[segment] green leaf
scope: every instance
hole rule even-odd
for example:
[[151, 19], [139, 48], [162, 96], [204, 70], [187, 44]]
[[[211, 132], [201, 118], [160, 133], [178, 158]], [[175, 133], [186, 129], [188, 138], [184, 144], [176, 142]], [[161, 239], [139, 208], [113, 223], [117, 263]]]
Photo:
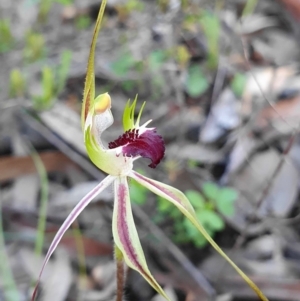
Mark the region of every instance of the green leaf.
[[42, 71], [42, 76], [43, 94], [43, 98], [45, 107], [47, 107], [49, 104], [54, 95], [54, 76], [53, 71], [50, 67], [46, 66], [45, 66]]
[[65, 86], [66, 82], [69, 72], [72, 56], [72, 52], [68, 50], [64, 50], [62, 54], [61, 53], [60, 64], [57, 69], [56, 73], [56, 93], [58, 94], [62, 92]]
[[[192, 241], [195, 246], [201, 248], [205, 246], [208, 242], [204, 236], [200, 233], [188, 219], [185, 219], [183, 222], [185, 233], [186, 231], [185, 235], [190, 239], [186, 242], [191, 241]], [[213, 233], [208, 229], [207, 228], [207, 232], [212, 236]]]
[[234, 215], [235, 210], [234, 203], [236, 200], [238, 196], [238, 195], [237, 191], [232, 188], [227, 187], [225, 188], [220, 189], [220, 191], [217, 198], [215, 200], [217, 209], [223, 214], [227, 216], [231, 216]]
[[128, 72], [136, 63], [135, 59], [134, 58], [131, 53], [127, 52], [120, 56], [117, 60], [112, 63], [111, 67], [114, 72], [119, 76], [125, 76]]
[[26, 84], [25, 79], [22, 73], [19, 69], [13, 69], [10, 73], [10, 96], [13, 97], [20, 97], [24, 95], [25, 91]]
[[208, 199], [212, 200], [216, 200], [216, 199], [218, 196], [219, 192], [219, 188], [215, 183], [211, 182], [205, 182], [202, 186], [202, 190], [204, 194]]
[[14, 41], [11, 31], [10, 24], [10, 20], [0, 19], [0, 53], [6, 52], [12, 48]]
[[217, 214], [213, 211], [209, 210], [202, 210], [197, 212], [196, 211], [197, 216], [204, 226], [206, 228], [208, 228], [214, 231], [219, 231], [223, 229], [224, 229], [225, 225], [223, 219]]
[[163, 213], [167, 212], [173, 207], [171, 203], [170, 205], [170, 201], [169, 203], [165, 198], [158, 196], [157, 198], [158, 202], [158, 206], [157, 207], [158, 211]]
[[75, 1], [73, 0], [56, 0], [56, 2], [61, 4], [64, 5], [70, 5]]
[[218, 199], [222, 200], [224, 202], [233, 202], [237, 199], [238, 195], [238, 192], [234, 189], [229, 187], [225, 187], [220, 190], [218, 197]]
[[92, 23], [91, 19], [87, 16], [79, 16], [75, 21], [76, 28], [80, 30], [82, 30], [88, 28], [91, 24]]
[[244, 91], [246, 84], [247, 79], [245, 75], [240, 73], [236, 73], [232, 81], [231, 82], [231, 87], [233, 91], [237, 97], [241, 97]]
[[197, 211], [198, 207], [199, 209], [203, 209], [205, 206], [205, 201], [203, 197], [198, 191], [194, 190], [189, 190], [185, 191], [185, 193], [186, 196]]
[[132, 90], [135, 88], [136, 84], [137, 83], [133, 80], [126, 80], [124, 81], [123, 81], [121, 85], [124, 90], [128, 92], [134, 91]]
[[208, 88], [208, 83], [206, 78], [204, 74], [199, 67], [195, 65], [190, 67], [188, 71], [188, 75], [186, 84], [186, 88], [189, 95], [193, 97], [198, 97], [202, 95]]
[[149, 56], [149, 66], [152, 70], [156, 70], [160, 68], [165, 61], [167, 57], [166, 54], [166, 52], [162, 50], [158, 50], [151, 52]]
[[219, 47], [220, 27], [221, 29], [220, 22], [218, 16], [208, 11], [202, 11], [201, 15], [200, 20], [199, 20], [206, 38], [208, 51], [207, 60], [207, 64], [209, 68], [214, 69], [218, 66], [219, 51]]

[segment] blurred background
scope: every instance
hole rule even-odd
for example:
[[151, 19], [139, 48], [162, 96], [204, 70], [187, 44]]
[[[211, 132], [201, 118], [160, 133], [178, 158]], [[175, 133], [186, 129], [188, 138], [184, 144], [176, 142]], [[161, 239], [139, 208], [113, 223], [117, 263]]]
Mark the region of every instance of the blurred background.
[[[195, 208], [198, 217], [212, 237], [255, 282], [270, 299], [276, 301], [300, 301], [300, 217], [299, 198], [300, 142], [299, 136], [300, 106], [299, 46], [300, 36], [300, 0], [294, 0], [156, 0], [108, 0], [96, 53], [96, 94], [110, 92], [115, 122], [103, 136], [108, 143], [122, 134], [122, 113], [127, 99], [139, 98], [138, 106], [147, 101], [142, 122], [150, 119], [166, 142], [166, 157], [155, 170], [149, 169], [147, 160], [139, 160], [134, 166], [139, 172], [183, 190]], [[94, 0], [0, 0], [0, 301], [29, 300], [46, 251], [56, 232], [73, 207], [105, 176], [87, 158], [80, 125], [81, 102], [88, 55], [95, 22], [101, 2]], [[252, 291], [181, 214], [166, 201], [155, 196], [132, 180], [130, 184], [135, 220], [151, 271], [174, 301], [254, 301], [258, 299]], [[116, 285], [111, 224], [113, 199], [110, 187], [95, 199], [80, 216], [66, 234], [46, 269], [40, 285], [38, 301], [114, 301]], [[136, 272], [129, 270], [124, 300], [155, 301], [163, 300]]]

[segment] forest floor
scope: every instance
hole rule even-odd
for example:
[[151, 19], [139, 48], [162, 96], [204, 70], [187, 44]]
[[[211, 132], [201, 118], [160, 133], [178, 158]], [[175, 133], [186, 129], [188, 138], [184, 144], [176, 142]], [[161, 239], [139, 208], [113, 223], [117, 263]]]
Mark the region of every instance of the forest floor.
[[[146, 101], [142, 121], [153, 120], [151, 124], [164, 139], [166, 146], [165, 158], [156, 169], [148, 168], [148, 160], [138, 160], [134, 167], [142, 174], [175, 187], [184, 192], [195, 208], [196, 215], [212, 237], [239, 267], [249, 275], [271, 301], [300, 301], [300, 208], [299, 204], [300, 164], [300, 79], [299, 72], [300, 44], [300, 4], [298, 0], [247, 0], [185, 1], [109, 0], [98, 41], [95, 61], [96, 93], [110, 92], [115, 123], [102, 135], [105, 142], [113, 141], [122, 134], [122, 114], [127, 100], [138, 96], [138, 108]], [[0, 0], [0, 199], [1, 203], [0, 236], [0, 301], [29, 300], [47, 249], [56, 232], [72, 209], [105, 175], [93, 165], [87, 156], [80, 124], [81, 101], [88, 56], [94, 25], [100, 6], [99, 1], [61, 0]], [[174, 301], [253, 301], [258, 299], [251, 289], [178, 211], [165, 200], [157, 197], [132, 180], [129, 184], [135, 220], [150, 270]], [[116, 288], [112, 233], [111, 227], [113, 202], [112, 188], [108, 188], [85, 209], [62, 240], [46, 269], [40, 285], [39, 300], [72, 301], [114, 300]], [[125, 292], [125, 300], [153, 301], [164, 300], [135, 272], [129, 269]]]

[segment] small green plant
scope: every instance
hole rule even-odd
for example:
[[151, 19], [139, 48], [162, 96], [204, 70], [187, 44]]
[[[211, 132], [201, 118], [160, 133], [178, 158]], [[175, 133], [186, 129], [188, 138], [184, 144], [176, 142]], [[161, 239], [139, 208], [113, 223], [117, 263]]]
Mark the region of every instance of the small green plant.
[[60, 64], [56, 68], [52, 68], [48, 66], [45, 66], [42, 71], [42, 95], [37, 96], [33, 96], [34, 108], [38, 110], [42, 110], [50, 108], [54, 100], [62, 91], [64, 89], [69, 70], [72, 54], [70, 51], [66, 50], [61, 54]]
[[116, 265], [116, 277], [117, 285], [116, 300], [122, 301], [125, 281], [124, 273], [126, 266], [135, 270], [163, 297], [169, 301], [170, 299], [163, 289], [153, 276], [149, 270], [133, 217], [128, 183], [128, 179], [132, 178], [150, 191], [170, 202], [182, 212], [206, 238], [212, 246], [236, 271], [256, 293], [262, 301], [269, 301], [255, 284], [222, 250], [212, 238], [199, 221], [191, 202], [180, 190], [153, 179], [144, 176], [132, 169], [134, 161], [144, 157], [151, 161], [149, 167], [154, 168], [160, 163], [165, 153], [165, 146], [162, 137], [157, 133], [156, 129], [147, 127], [151, 120], [140, 126], [140, 121], [145, 102], [142, 106], [140, 112], [136, 114], [135, 110], [137, 98], [132, 102], [128, 101], [125, 107], [123, 115], [123, 124], [124, 134], [117, 139], [109, 143], [109, 149], [105, 148], [101, 139], [101, 134], [114, 122], [111, 110], [112, 101], [108, 93], [95, 96], [95, 52], [97, 39], [107, 0], [103, 0], [98, 15], [89, 54], [82, 106], [81, 121], [86, 149], [89, 157], [98, 169], [108, 174], [105, 178], [82, 198], [76, 205], [60, 227], [53, 240], [44, 259], [31, 300], [36, 300], [38, 285], [41, 279], [44, 269], [65, 233], [88, 204], [107, 187], [114, 185], [114, 205], [112, 217], [112, 228]]
[[24, 57], [26, 61], [30, 63], [38, 60], [44, 57], [45, 55], [45, 41], [43, 35], [40, 34], [35, 32], [31, 31], [27, 33], [25, 41], [24, 53]]
[[114, 73], [119, 76], [124, 76], [137, 65], [137, 62], [130, 52], [125, 52], [119, 56], [111, 65], [111, 67]]
[[74, 0], [56, 0], [56, 2], [66, 6], [66, 5], [70, 5], [74, 3]]
[[[135, 59], [130, 52], [126, 51], [125, 51], [114, 61], [112, 62], [111, 67], [112, 70], [117, 76], [122, 77], [126, 77], [130, 71], [133, 71], [142, 72], [143, 68], [143, 62]], [[127, 79], [121, 82], [121, 86], [125, 91], [130, 92], [135, 88], [141, 83], [139, 80], [133, 80]]]
[[47, 21], [48, 16], [53, 3], [56, 2], [66, 6], [66, 5], [70, 5], [75, 1], [73, 0], [38, 0], [39, 8], [38, 16], [38, 20], [43, 23]]
[[[224, 229], [225, 225], [224, 221], [220, 213], [226, 216], [231, 216], [234, 212], [234, 202], [237, 198], [237, 193], [234, 189], [226, 187], [222, 188], [213, 183], [208, 182], [203, 184], [202, 190], [203, 194], [199, 193], [198, 191], [190, 190], [185, 191], [185, 194], [195, 209], [196, 215], [205, 228], [208, 233], [213, 237], [215, 233]], [[175, 210], [171, 205], [162, 198], [158, 198], [158, 207], [157, 205], [158, 215], [154, 218], [158, 223], [165, 219], [168, 214], [174, 220], [173, 239], [179, 243], [192, 243], [197, 247], [204, 247], [207, 243], [207, 241], [203, 235], [197, 231], [194, 230], [194, 226], [187, 220], [182, 218], [179, 212]]]
[[[127, 51], [122, 53], [116, 60], [112, 62], [111, 67], [112, 71], [117, 75], [121, 77], [125, 77], [131, 71], [139, 72], [141, 73], [147, 69], [148, 70], [153, 73], [151, 79], [151, 84], [154, 98], [160, 96], [163, 89], [163, 87], [166, 83], [165, 79], [162, 73], [159, 71], [168, 57], [169, 55], [167, 51], [163, 50], [154, 50], [149, 54], [148, 59], [144, 62], [140, 60], [135, 59], [131, 53]], [[124, 80], [121, 85], [124, 90], [128, 92], [132, 91], [135, 88], [143, 83], [139, 80]]]
[[25, 90], [25, 86], [26, 84], [25, 79], [22, 73], [19, 69], [13, 69], [10, 73], [10, 91], [9, 93], [10, 97], [14, 98], [15, 97], [20, 97], [24, 96]]
[[124, 4], [119, 5], [117, 9], [118, 11], [119, 19], [122, 21], [124, 21], [129, 15], [132, 11], [141, 11], [144, 9], [144, 5], [141, 1], [137, 0], [129, 0], [125, 2], [124, 3]]
[[60, 59], [60, 63], [56, 69], [55, 76], [56, 81], [55, 82], [55, 94], [60, 94], [63, 90], [65, 86], [67, 78], [69, 73], [72, 56], [72, 52], [68, 50], [64, 50], [61, 55]]
[[40, 0], [39, 6], [38, 19], [39, 21], [44, 23], [45, 22], [47, 21], [48, 15], [53, 3], [53, 0]]
[[242, 13], [242, 16], [245, 16], [253, 14], [254, 11], [257, 5], [258, 1], [259, 0], [247, 0], [246, 4]]
[[214, 69], [218, 66], [219, 52], [219, 44], [220, 28], [220, 24], [219, 20], [217, 16], [207, 11], [202, 11], [201, 15], [199, 20], [206, 38], [207, 42], [207, 51], [208, 49], [207, 64], [208, 68], [213, 69]]
[[55, 82], [53, 70], [48, 66], [45, 66], [42, 71], [42, 95], [36, 96], [33, 97], [33, 102], [34, 108], [38, 110], [42, 110], [50, 108], [52, 104], [54, 96], [55, 86]]
[[208, 89], [209, 85], [207, 79], [201, 69], [200, 66], [196, 65], [191, 65], [188, 70], [188, 72], [185, 87], [186, 85], [186, 90], [188, 94], [192, 97], [198, 97], [200, 96]]
[[10, 23], [9, 21], [4, 19], [0, 19], [0, 53], [6, 52], [12, 48], [14, 41], [11, 31], [10, 27]]
[[148, 62], [148, 66], [150, 70], [155, 71], [160, 69], [168, 57], [168, 53], [166, 51], [162, 50], [154, 50], [156, 51], [152, 51], [149, 55]]
[[78, 16], [80, 17], [76, 18], [75, 23], [77, 29], [82, 30], [88, 28], [91, 24], [92, 23], [90, 18], [87, 16]]
[[231, 87], [233, 91], [237, 97], [241, 97], [243, 94], [246, 84], [247, 78], [245, 74], [240, 73], [236, 73], [231, 82]]
[[134, 11], [142, 11], [144, 9], [144, 5], [143, 2], [142, 2], [138, 0], [130, 0], [125, 3], [125, 6], [129, 12]]
[[182, 69], [184, 69], [187, 65], [191, 57], [191, 56], [186, 46], [182, 45], [178, 45], [175, 50], [174, 57], [177, 62]]
[[203, 184], [202, 189], [203, 193], [208, 201], [217, 208], [218, 211], [225, 216], [230, 216], [234, 215], [234, 208], [235, 210], [234, 203], [238, 198], [238, 194], [236, 190], [232, 188], [228, 187], [220, 187], [214, 183], [211, 182], [207, 182]]
[[164, 86], [167, 85], [165, 77], [163, 72], [161, 72], [163, 66], [169, 56], [168, 52], [164, 50], [154, 50], [149, 54], [148, 59], [148, 64], [147, 68], [152, 74], [151, 79], [152, 95], [154, 99], [159, 99], [162, 95], [163, 89], [164, 91]]
[[[224, 229], [225, 225], [222, 215], [227, 216], [232, 216], [234, 213], [234, 203], [238, 196], [237, 192], [233, 188], [225, 187], [220, 187], [214, 183], [207, 182], [202, 185], [202, 195], [200, 192], [193, 190], [188, 190], [184, 192], [194, 208], [199, 221], [203, 224], [209, 234], [213, 237], [215, 233]], [[157, 199], [157, 213], [154, 217], [155, 222], [160, 223], [166, 220], [167, 216], [171, 217], [174, 222], [173, 229], [173, 239], [178, 243], [192, 243], [197, 247], [204, 247], [207, 243], [207, 241], [203, 235], [196, 230], [192, 223], [182, 217], [181, 213], [163, 198], [159, 197]], [[132, 179], [130, 185], [130, 195], [133, 202], [139, 205], [145, 204], [148, 194], [147, 189]]]

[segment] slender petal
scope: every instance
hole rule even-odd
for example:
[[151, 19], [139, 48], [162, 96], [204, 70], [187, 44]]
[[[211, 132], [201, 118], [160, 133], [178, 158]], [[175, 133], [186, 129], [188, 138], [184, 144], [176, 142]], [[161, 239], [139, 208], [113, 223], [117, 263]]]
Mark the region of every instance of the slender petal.
[[253, 290], [254, 290], [261, 300], [268, 301], [268, 300], [260, 290], [248, 276], [229, 258], [215, 242], [207, 232], [200, 222], [198, 221], [193, 208], [189, 201], [182, 192], [170, 186], [146, 177], [136, 172], [132, 171], [129, 175], [131, 177], [142, 185], [150, 190], [154, 193], [162, 197], [171, 202], [188, 218], [203, 235], [215, 249], [219, 254], [225, 258], [238, 273]]
[[97, 19], [93, 35], [88, 61], [87, 72], [84, 89], [83, 102], [81, 114], [81, 119], [82, 129], [84, 130], [85, 126], [85, 122], [88, 114], [90, 111], [94, 101], [95, 95], [95, 81], [94, 64], [94, 60], [96, 45], [97, 37], [101, 27], [101, 23], [103, 16], [107, 0], [103, 0], [101, 4], [100, 10]]
[[169, 299], [164, 291], [151, 274], [148, 268], [133, 218], [128, 185], [126, 177], [118, 177], [115, 182], [115, 201], [113, 215], [113, 235], [115, 243], [118, 248], [123, 254], [126, 264], [133, 269], [139, 272], [152, 287], [160, 294], [168, 300]]
[[93, 199], [107, 187], [116, 179], [112, 176], [108, 176], [101, 182], [84, 197], [75, 207], [71, 212], [62, 225], [56, 234], [50, 246], [46, 255], [40, 272], [34, 292], [31, 300], [35, 300], [35, 296], [37, 291], [38, 284], [42, 275], [44, 269], [51, 256], [55, 250], [58, 244], [62, 238], [64, 234], [79, 215]]

